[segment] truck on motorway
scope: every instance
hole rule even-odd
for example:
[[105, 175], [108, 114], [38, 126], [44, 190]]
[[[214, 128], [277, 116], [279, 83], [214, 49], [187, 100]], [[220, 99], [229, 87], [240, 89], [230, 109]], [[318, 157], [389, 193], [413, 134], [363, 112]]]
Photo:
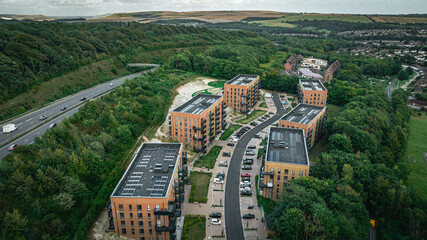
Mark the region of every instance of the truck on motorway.
[[17, 129], [16, 125], [14, 124], [7, 124], [5, 125], [4, 125], [2, 129], [3, 129], [3, 133], [9, 133]]

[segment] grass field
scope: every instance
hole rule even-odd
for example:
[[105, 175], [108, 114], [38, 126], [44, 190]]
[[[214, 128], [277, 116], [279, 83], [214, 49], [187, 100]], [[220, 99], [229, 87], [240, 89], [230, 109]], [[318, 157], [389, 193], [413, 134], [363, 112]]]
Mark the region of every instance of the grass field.
[[246, 124], [252, 121], [265, 114], [268, 111], [262, 110], [255, 110], [253, 114], [252, 115], [236, 121], [237, 122], [241, 123]]
[[351, 22], [372, 23], [371, 19], [365, 16], [361, 15], [337, 14], [297, 14], [291, 15], [284, 16], [280, 18], [269, 20], [253, 21], [249, 23], [256, 23], [262, 26], [277, 27], [284, 27], [291, 28], [296, 26], [287, 22], [298, 21], [303, 21], [305, 20], [310, 21], [319, 20], [340, 21]]
[[412, 116], [409, 122], [409, 136], [408, 145], [405, 157], [405, 162], [410, 171], [407, 184], [412, 188], [424, 198], [424, 200], [427, 200], [427, 161], [424, 157], [422, 152], [427, 153], [427, 116], [423, 115], [422, 117], [416, 117]]
[[212, 81], [208, 83], [208, 87], [209, 86], [217, 88], [223, 88], [225, 83], [228, 81], [224, 81], [218, 80], [220, 81]]
[[268, 107], [266, 103], [267, 102], [261, 102], [259, 106], [259, 107], [266, 108]]
[[193, 93], [192, 96], [193, 97], [199, 94], [213, 94], [209, 92], [208, 89], [204, 89]]
[[427, 23], [427, 18], [418, 18], [412, 17], [394, 16], [373, 16], [372, 19], [377, 22], [388, 23], [397, 23], [401, 24], [414, 23]]
[[215, 163], [218, 156], [223, 147], [220, 146], [213, 146], [207, 155], [203, 155], [200, 159], [196, 160], [195, 164], [193, 165], [196, 167], [204, 167], [210, 169], [214, 168]]
[[237, 124], [233, 124], [231, 125], [226, 129], [224, 133], [220, 138], [220, 140], [226, 140], [237, 130], [243, 126], [238, 124]]
[[205, 227], [206, 221], [206, 217], [201, 215], [186, 215], [183, 229], [182, 238], [183, 240], [204, 239], [206, 235], [206, 225]]
[[207, 201], [207, 196], [209, 188], [210, 179], [212, 175], [212, 173], [195, 172], [191, 172], [190, 176], [188, 180], [190, 185], [192, 186], [191, 189], [190, 197], [189, 201], [192, 202], [206, 203]]

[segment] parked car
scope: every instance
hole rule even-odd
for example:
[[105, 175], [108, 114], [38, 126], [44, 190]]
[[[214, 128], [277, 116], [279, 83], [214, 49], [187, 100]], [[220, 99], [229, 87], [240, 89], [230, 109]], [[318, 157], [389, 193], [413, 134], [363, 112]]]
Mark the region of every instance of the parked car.
[[225, 173], [221, 172], [223, 173], [217, 173], [216, 177], [219, 178], [220, 177], [224, 178], [225, 177]]
[[259, 123], [255, 121], [254, 121], [250, 123], [250, 125], [255, 126], [259, 125]]
[[67, 109], [67, 107], [63, 106], [63, 108], [62, 106], [60, 110], [62, 111]]
[[269, 114], [274, 114], [274, 112], [269, 112]]
[[227, 166], [227, 162], [225, 161], [220, 161], [219, 164], [219, 166]]
[[244, 161], [243, 159], [243, 164], [248, 165], [252, 165], [253, 164], [253, 160], [245, 159]]
[[252, 170], [252, 167], [249, 165], [242, 165], [242, 170]]
[[220, 218], [221, 217], [221, 213], [219, 212], [212, 212], [208, 215], [212, 218]]
[[57, 126], [57, 124], [55, 123], [53, 123], [49, 125], [49, 129], [51, 129]]
[[257, 120], [263, 122], [261, 121], [265, 121], [261, 118], [258, 118]]
[[12, 151], [19, 145], [15, 144], [12, 144], [8, 149], [8, 151]]
[[250, 181], [250, 177], [242, 177], [242, 181]]
[[242, 195], [252, 196], [250, 195], [252, 195], [252, 191], [250, 190], [245, 190], [241, 191]]
[[241, 193], [243, 193], [245, 191], [251, 191], [251, 188], [249, 187], [244, 187], [240, 188]]
[[267, 118], [268, 117], [265, 116], [261, 117], [261, 119], [266, 120]]
[[251, 188], [251, 184], [249, 183], [245, 183], [241, 182], [240, 184], [240, 188], [244, 188], [249, 187], [249, 190]]
[[254, 219], [255, 217], [255, 215], [254, 214], [246, 213], [247, 214], [242, 214], [242, 218], [245, 219]]
[[248, 148], [251, 149], [256, 149], [256, 145], [249, 145]]
[[256, 138], [261, 138], [263, 137], [259, 134], [257, 134], [253, 137]]
[[231, 155], [231, 153], [227, 151], [223, 152], [222, 156], [226, 157], [230, 157]]
[[250, 177], [252, 176], [248, 173], [241, 173], [241, 177]]
[[235, 146], [235, 143], [231, 142], [229, 142], [228, 141], [227, 146]]
[[39, 118], [40, 121], [47, 119], [47, 116], [43, 115], [42, 114]]
[[220, 225], [222, 223], [221, 220], [217, 219], [211, 219], [211, 224], [216, 225]]
[[255, 152], [253, 150], [249, 149], [246, 150], [246, 155], [255, 155]]
[[214, 183], [219, 184], [223, 184], [224, 182], [224, 180], [219, 178], [214, 178]]

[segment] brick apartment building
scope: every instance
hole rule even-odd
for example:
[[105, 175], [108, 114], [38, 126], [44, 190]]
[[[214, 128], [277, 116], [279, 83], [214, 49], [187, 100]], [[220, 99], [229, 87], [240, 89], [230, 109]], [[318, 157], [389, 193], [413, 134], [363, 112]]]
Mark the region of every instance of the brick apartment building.
[[235, 77], [224, 84], [224, 100], [227, 106], [237, 111], [242, 113], [246, 113], [254, 107], [257, 102], [259, 98], [259, 75], [252, 75], [240, 74]]
[[310, 149], [313, 145], [320, 137], [323, 131], [324, 123], [326, 119], [326, 107], [304, 104], [300, 103], [292, 110], [283, 116], [279, 121], [278, 127], [304, 129], [306, 139], [307, 147]]
[[197, 152], [206, 152], [207, 146], [211, 140], [213, 140], [225, 127], [225, 118], [227, 114], [225, 111], [226, 107], [222, 96], [217, 95], [199, 94], [188, 101], [171, 112], [169, 121], [170, 137], [174, 140], [183, 143], [185, 147], [190, 148]]
[[266, 156], [260, 176], [260, 194], [264, 197], [277, 201], [278, 201], [283, 192], [284, 185], [293, 179], [309, 175], [309, 167], [310, 167], [306, 143], [304, 137], [304, 130], [302, 129], [281, 128], [277, 127], [271, 127], [269, 132], [266, 152]]
[[290, 57], [289, 57], [284, 65], [285, 72], [286, 71], [295, 71], [296, 67], [298, 63], [298, 58], [296, 54], [294, 54]]
[[143, 143], [110, 197], [111, 206], [110, 217], [110, 223], [112, 221], [116, 234], [128, 238], [140, 240], [168, 240], [175, 239], [176, 220], [181, 214], [181, 203], [183, 202], [184, 194], [183, 180], [186, 175], [186, 168], [182, 168], [186, 163], [186, 153], [182, 152], [182, 143]]
[[298, 91], [298, 99], [300, 103], [301, 103], [320, 106], [326, 106], [327, 98], [327, 90], [324, 86], [320, 80], [302, 79], [299, 80]]
[[335, 72], [341, 68], [341, 64], [340, 64], [339, 60], [336, 60], [335, 62], [331, 64], [329, 68], [326, 69], [324, 73], [324, 77], [323, 82], [330, 82], [333, 77]]

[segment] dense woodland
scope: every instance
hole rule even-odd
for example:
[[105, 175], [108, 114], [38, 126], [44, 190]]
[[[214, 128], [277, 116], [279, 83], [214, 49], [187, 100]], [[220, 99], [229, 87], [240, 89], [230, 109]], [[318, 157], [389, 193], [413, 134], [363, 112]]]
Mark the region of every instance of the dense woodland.
[[[113, 58], [124, 65], [128, 63], [137, 55], [143, 52], [166, 49], [173, 49], [220, 44], [230, 44], [237, 43], [257, 45], [259, 41], [267, 41], [251, 33], [229, 32], [190, 27], [163, 26], [152, 24], [122, 23], [105, 23], [101, 24], [95, 23], [70, 24], [56, 23], [15, 23], [0, 25], [0, 88], [0, 104], [11, 100], [18, 95], [30, 91], [37, 91], [37, 87], [42, 83], [53, 78], [75, 70], [81, 67], [104, 59]], [[3, 110], [0, 114], [0, 119], [6, 119], [15, 113], [18, 107], [14, 109]], [[153, 63], [164, 63], [160, 55], [152, 59]], [[29, 110], [30, 105], [19, 106], [24, 110]]]
[[[90, 227], [106, 204], [126, 165], [125, 157], [141, 134], [163, 122], [174, 95], [173, 89], [197, 74], [228, 79], [240, 73], [260, 74], [262, 88], [295, 92], [298, 78], [280, 75], [278, 67], [264, 67], [276, 52], [294, 53], [324, 58], [330, 61], [341, 60], [342, 68], [328, 87], [330, 103], [343, 107], [338, 116], [328, 119], [326, 126], [329, 151], [320, 155], [312, 169], [314, 177], [295, 180], [286, 186], [284, 194], [271, 215], [271, 220], [278, 239], [366, 239], [370, 227], [369, 218], [377, 219], [378, 239], [422, 239], [426, 237], [427, 221], [427, 204], [404, 185], [408, 172], [402, 162], [408, 136], [407, 123], [411, 114], [406, 105], [406, 92], [399, 90], [393, 92], [393, 102], [389, 103], [379, 83], [369, 80], [398, 74], [401, 70], [401, 62], [397, 59], [373, 59], [351, 56], [337, 50], [350, 46], [349, 42], [333, 39], [312, 39], [289, 37], [277, 38], [283, 44], [275, 46], [262, 36], [250, 32], [209, 30], [205, 28], [166, 26], [146, 24], [100, 23], [74, 25], [42, 23], [30, 24], [0, 25], [2, 35], [0, 45], [2, 54], [12, 38], [37, 40], [38, 44], [25, 46], [31, 58], [20, 59], [28, 55], [1, 55], [5, 61], [14, 63], [0, 65], [8, 67], [8, 76], [27, 83], [27, 91], [48, 78], [62, 73], [60, 68], [63, 64], [69, 72], [77, 67], [121, 52], [126, 58], [137, 49], [156, 49], [175, 48], [174, 52], [166, 58], [159, 58], [159, 63], [166, 63], [158, 71], [138, 79], [130, 80], [114, 91], [98, 100], [89, 102], [77, 113], [37, 139], [32, 145], [19, 147], [0, 162], [0, 211], [1, 239], [86, 239]], [[59, 54], [57, 60], [44, 62], [39, 54], [46, 50], [45, 45]], [[98, 48], [89, 48], [85, 39], [97, 38]], [[205, 47], [180, 49], [189, 45]], [[73, 52], [77, 44], [81, 52]]]

